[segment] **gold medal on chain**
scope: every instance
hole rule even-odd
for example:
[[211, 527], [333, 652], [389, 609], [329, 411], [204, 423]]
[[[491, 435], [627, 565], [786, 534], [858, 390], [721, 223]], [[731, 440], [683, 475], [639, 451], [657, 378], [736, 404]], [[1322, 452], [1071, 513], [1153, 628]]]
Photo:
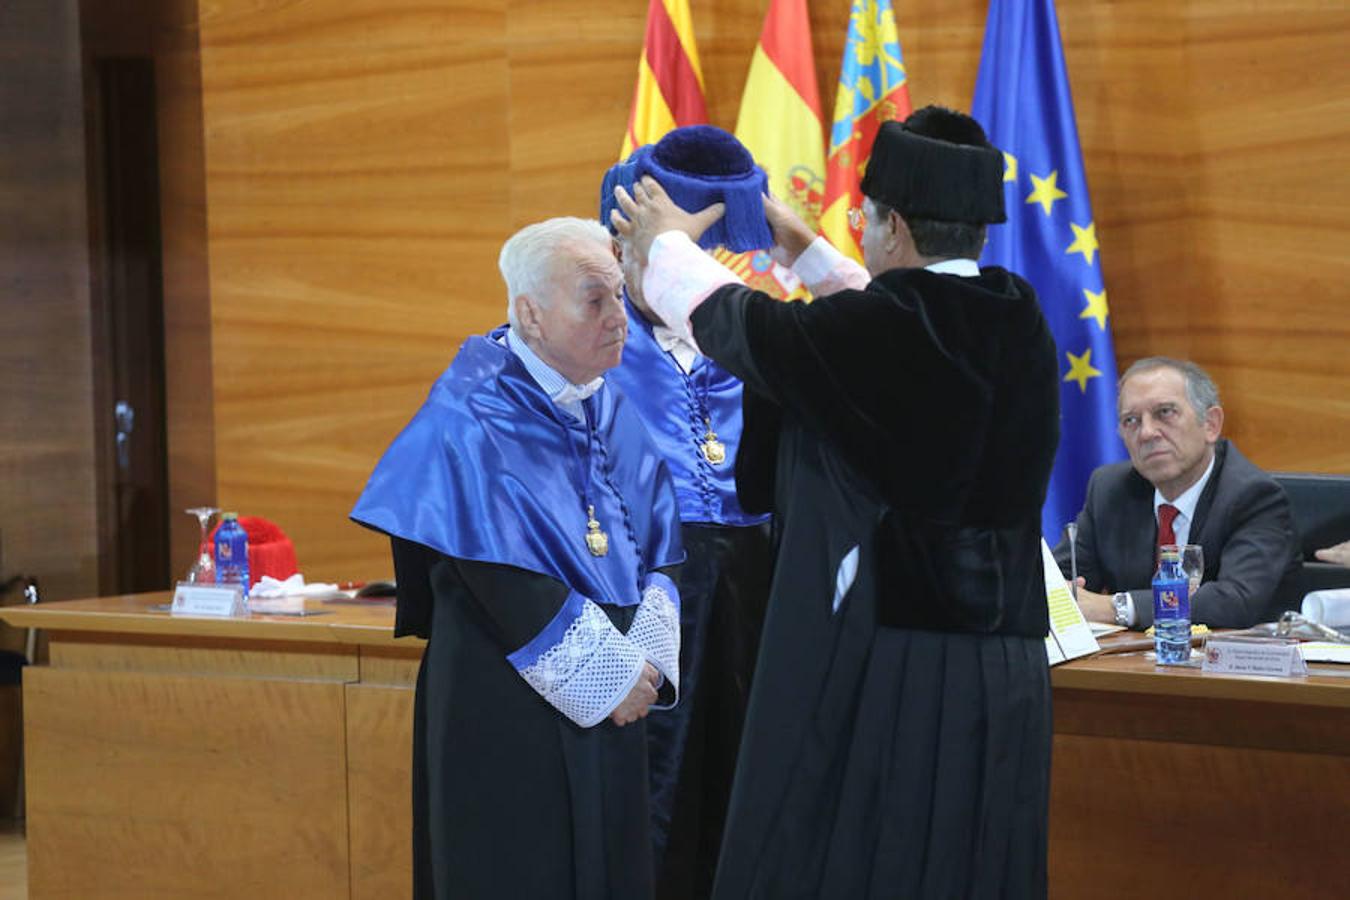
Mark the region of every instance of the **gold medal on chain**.
[[701, 451], [706, 460], [712, 465], [719, 465], [725, 461], [726, 455], [725, 445], [718, 438], [716, 433], [712, 430], [710, 420], [705, 418], [706, 432], [701, 445]]
[[607, 555], [609, 543], [607, 534], [601, 530], [599, 521], [595, 518], [594, 506], [590, 504], [587, 508], [587, 532], [585, 536], [586, 545], [593, 556], [602, 557]]

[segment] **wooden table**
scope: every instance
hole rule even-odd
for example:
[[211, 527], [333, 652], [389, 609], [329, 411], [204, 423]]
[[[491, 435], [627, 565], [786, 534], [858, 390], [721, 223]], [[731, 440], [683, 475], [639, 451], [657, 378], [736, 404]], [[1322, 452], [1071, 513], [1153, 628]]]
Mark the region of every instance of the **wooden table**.
[[1197, 668], [1157, 666], [1140, 652], [1083, 658], [1052, 669], [1054, 728], [1050, 846], [1051, 897], [1345, 897], [1343, 862], [1350, 829], [1350, 677], [1346, 667], [1313, 665], [1307, 678], [1267, 678], [1204, 674]]
[[[0, 619], [50, 631], [51, 661], [24, 674], [30, 897], [177, 897], [392, 898], [409, 896], [409, 776], [412, 694], [421, 642], [392, 639], [391, 607], [310, 604], [324, 614], [299, 618], [187, 619], [149, 610], [169, 595], [145, 594], [0, 609]], [[1302, 679], [1239, 678], [1154, 666], [1140, 654], [1086, 658], [1052, 669], [1055, 708], [1050, 867], [1052, 897], [1245, 896], [1327, 896], [1337, 886], [1341, 848], [1350, 830], [1350, 681], [1327, 666]]]
[[24, 692], [29, 897], [34, 898], [394, 898], [410, 896], [410, 757], [413, 686], [423, 642], [392, 639], [392, 607], [309, 604], [322, 615], [218, 620], [176, 617], [149, 609], [170, 599], [159, 593], [3, 608], [0, 616], [14, 626], [48, 629], [51, 663], [25, 671]]

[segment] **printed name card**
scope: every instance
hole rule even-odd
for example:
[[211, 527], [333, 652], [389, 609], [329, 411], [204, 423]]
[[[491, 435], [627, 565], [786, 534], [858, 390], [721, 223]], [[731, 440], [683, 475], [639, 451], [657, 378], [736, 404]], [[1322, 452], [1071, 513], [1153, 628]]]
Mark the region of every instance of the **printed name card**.
[[1046, 594], [1049, 617], [1049, 629], [1046, 640], [1047, 656], [1051, 666], [1095, 652], [1100, 648], [1096, 639], [1073, 598], [1048, 545], [1043, 539], [1041, 543]]
[[248, 614], [241, 587], [236, 584], [203, 584], [178, 582], [170, 609], [171, 615], [222, 617], [241, 617]]
[[1231, 674], [1276, 676], [1302, 676], [1307, 674], [1306, 664], [1301, 654], [1298, 642], [1270, 638], [1266, 639], [1213, 636], [1205, 644], [1202, 671]]

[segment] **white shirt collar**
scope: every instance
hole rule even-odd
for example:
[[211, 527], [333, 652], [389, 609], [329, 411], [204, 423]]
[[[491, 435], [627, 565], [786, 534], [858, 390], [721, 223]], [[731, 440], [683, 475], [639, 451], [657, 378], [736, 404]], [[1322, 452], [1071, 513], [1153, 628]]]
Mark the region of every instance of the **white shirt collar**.
[[940, 274], [950, 274], [965, 277], [977, 277], [980, 273], [978, 262], [972, 259], [954, 258], [937, 262], [924, 267], [928, 271]]
[[663, 351], [668, 352], [685, 373], [692, 372], [693, 367], [700, 355], [697, 349], [691, 344], [678, 332], [662, 324], [655, 324], [653, 328], [653, 337]]
[[598, 377], [585, 385], [577, 385], [572, 383], [542, 360], [513, 329], [508, 327], [506, 334], [506, 345], [521, 361], [529, 373], [555, 404], [559, 405], [578, 419], [584, 419], [581, 402], [599, 390], [604, 384], [604, 377]]
[[[1194, 484], [1175, 499], [1170, 504], [1179, 510], [1179, 517], [1188, 525], [1193, 520], [1196, 507], [1214, 467], [1215, 457], [1212, 453], [1208, 466], [1200, 478]], [[1155, 519], [1160, 506], [1169, 502], [1162, 495], [1155, 487], [1154, 497]]]

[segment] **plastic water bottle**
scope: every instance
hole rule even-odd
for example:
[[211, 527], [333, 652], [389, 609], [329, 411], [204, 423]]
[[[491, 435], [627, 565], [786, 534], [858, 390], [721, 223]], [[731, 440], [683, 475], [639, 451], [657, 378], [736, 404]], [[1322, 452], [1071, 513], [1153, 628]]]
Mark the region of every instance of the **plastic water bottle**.
[[1154, 617], [1155, 650], [1158, 663], [1169, 665], [1188, 663], [1190, 656], [1190, 608], [1188, 579], [1181, 566], [1181, 552], [1175, 545], [1165, 545], [1161, 550], [1160, 564], [1152, 582]]
[[225, 512], [215, 536], [214, 553], [217, 584], [238, 584], [242, 587], [244, 596], [247, 597], [250, 582], [247, 547], [247, 535], [234, 512]]

